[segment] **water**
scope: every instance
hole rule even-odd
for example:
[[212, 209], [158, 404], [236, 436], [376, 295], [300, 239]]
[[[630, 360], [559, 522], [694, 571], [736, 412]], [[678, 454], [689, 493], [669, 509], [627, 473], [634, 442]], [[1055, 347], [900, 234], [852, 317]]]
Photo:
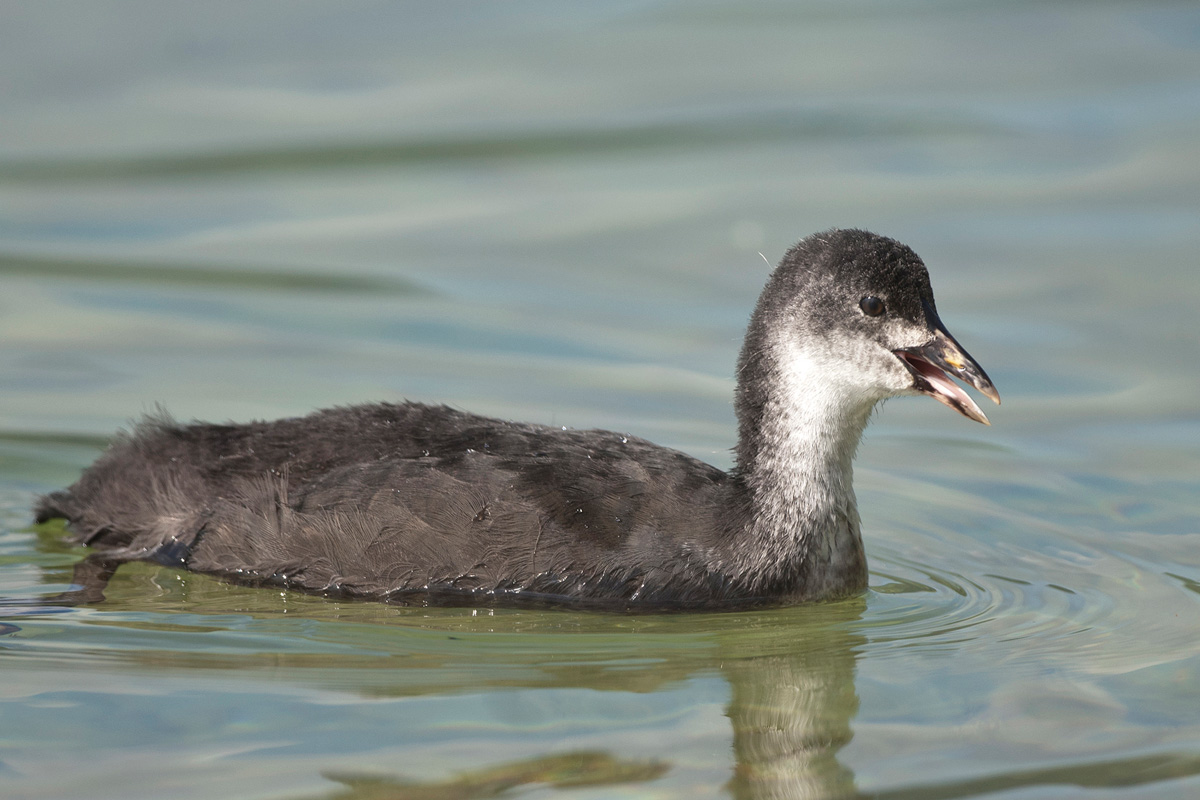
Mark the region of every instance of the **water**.
[[[7, 798], [658, 797], [1192, 797], [1200, 794], [1200, 388], [1195, 310], [1200, 304], [1200, 13], [1192, 3], [712, 3], [201, 4], [91, 1], [5, 6], [0, 46], [0, 599], [0, 794]], [[371, 399], [441, 401], [499, 416], [636, 433], [728, 467], [733, 436], [730, 374], [747, 314], [772, 262], [799, 236], [834, 225], [867, 227], [911, 243], [930, 265], [943, 319], [992, 376], [1006, 400], [984, 429], [925, 399], [890, 402], [868, 432], [855, 471], [872, 572], [870, 592], [853, 602], [741, 614], [650, 616], [389, 607], [244, 588], [147, 564], [122, 567], [100, 605], [76, 608], [30, 606], [66, 588], [82, 551], [29, 524], [32, 498], [71, 481], [128, 419], [161, 404], [180, 418], [262, 419]]]

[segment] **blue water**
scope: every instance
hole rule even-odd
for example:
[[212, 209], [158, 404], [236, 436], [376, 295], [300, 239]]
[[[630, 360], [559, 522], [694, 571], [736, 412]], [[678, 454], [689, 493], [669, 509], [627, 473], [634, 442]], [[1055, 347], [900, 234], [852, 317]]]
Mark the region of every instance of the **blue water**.
[[[588, 797], [1185, 798], [1200, 795], [1200, 346], [1200, 9], [1189, 3], [700, 2], [548, 3], [201, 3], [84, 1], [10, 4], [0, 11], [0, 745], [0, 796], [15, 798], [320, 798], [552, 796]], [[877, 416], [858, 455], [856, 484], [872, 570], [870, 592], [846, 603], [741, 614], [644, 616], [468, 609], [407, 609], [239, 587], [153, 565], [125, 565], [95, 606], [35, 605], [68, 587], [80, 550], [53, 528], [30, 527], [33, 497], [71, 482], [128, 420], [162, 405], [179, 418], [259, 420], [367, 400], [423, 399], [520, 420], [628, 431], [728, 467], [733, 440], [732, 367], [750, 309], [773, 262], [800, 236], [832, 226], [863, 226], [910, 243], [929, 265], [943, 320], [993, 377], [1005, 400], [985, 429], [924, 398], [892, 401]]]

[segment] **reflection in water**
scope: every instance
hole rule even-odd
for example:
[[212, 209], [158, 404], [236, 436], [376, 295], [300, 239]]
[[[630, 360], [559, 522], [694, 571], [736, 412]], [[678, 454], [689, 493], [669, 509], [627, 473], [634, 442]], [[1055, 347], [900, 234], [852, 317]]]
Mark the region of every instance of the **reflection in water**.
[[447, 780], [432, 782], [412, 782], [397, 778], [329, 773], [325, 777], [343, 784], [346, 788], [327, 796], [327, 800], [472, 800], [495, 797], [521, 786], [541, 784], [556, 788], [596, 787], [649, 781], [660, 777], [668, 768], [660, 762], [640, 762], [622, 761], [602, 752], [574, 752], [547, 756], [465, 772]]
[[1021, 770], [965, 780], [921, 785], [871, 793], [872, 800], [954, 800], [1037, 786], [1069, 786], [1087, 788], [1139, 787], [1200, 775], [1200, 756], [1183, 752], [1177, 753], [1155, 754], [1100, 762], [1092, 760], [1048, 768]]
[[767, 656], [726, 664], [726, 674], [734, 691], [728, 712], [733, 727], [735, 762], [734, 775], [728, 787], [735, 798], [792, 798], [796, 799], [846, 797], [854, 794], [853, 773], [839, 762], [836, 754], [852, 737], [850, 721], [858, 705], [853, 683], [854, 658], [850, 648], [825, 646], [784, 656]]
[[[307, 595], [284, 598], [279, 592], [228, 585], [209, 577], [136, 563], [119, 566], [86, 558], [73, 565], [74, 588], [41, 601], [59, 624], [78, 615], [69, 605], [97, 602], [107, 582], [107, 601], [75, 622], [92, 630], [97, 625], [135, 631], [160, 628], [176, 635], [207, 637], [206, 645], [165, 650], [136, 647], [105, 653], [154, 670], [210, 670], [243, 677], [268, 660], [276, 676], [309, 686], [330, 682], [366, 697], [434, 698], [519, 689], [653, 693], [667, 692], [689, 680], [720, 673], [731, 689], [725, 713], [731, 723], [731, 774], [725, 786], [735, 798], [823, 798], [856, 796], [853, 773], [838, 761], [838, 752], [852, 738], [851, 721], [859, 705], [854, 685], [856, 653], [865, 642], [853, 629], [866, 606], [863, 600], [740, 614], [629, 615], [561, 612], [493, 612], [475, 618], [461, 609], [395, 609], [376, 603], [335, 603]], [[661, 758], [637, 762], [613, 755], [622, 746], [618, 733], [611, 753], [602, 749], [552, 754], [466, 771], [436, 783], [409, 781], [399, 772], [393, 776], [326, 774], [347, 787], [334, 798], [487, 798], [522, 785], [589, 786], [652, 781], [684, 767]], [[281, 609], [289, 619], [309, 620], [303, 636], [313, 643], [351, 645], [331, 652], [279, 652], [263, 634], [277, 635]], [[43, 566], [42, 582], [59, 588], [67, 581], [68, 564]], [[61, 530], [39, 530], [39, 550], [62, 551]], [[235, 656], [228, 651], [246, 629], [257, 631]], [[36, 619], [27, 604], [20, 611], [22, 625]], [[623, 730], [637, 729], [640, 720], [628, 719]], [[220, 657], [207, 650], [215, 646], [227, 650]], [[546, 662], [537, 670], [529, 668], [538, 658]], [[154, 585], [176, 587], [157, 594]]]

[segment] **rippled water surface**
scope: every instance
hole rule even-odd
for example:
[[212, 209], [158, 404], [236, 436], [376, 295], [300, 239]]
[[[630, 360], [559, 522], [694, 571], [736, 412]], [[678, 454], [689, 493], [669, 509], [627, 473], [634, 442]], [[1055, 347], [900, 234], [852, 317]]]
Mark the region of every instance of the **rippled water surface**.
[[[1182, 798], [1200, 796], [1200, 147], [1200, 12], [1193, 3], [700, 2], [544, 3], [203, 3], [82, 1], [10, 4], [0, 14], [0, 678], [0, 796], [7, 798], [359, 798], [587, 797]], [[801, 235], [832, 226], [863, 226], [909, 242], [929, 263], [943, 320], [993, 377], [1005, 400], [985, 429], [924, 398], [893, 401], [875, 418], [859, 454], [855, 477], [872, 571], [870, 592], [850, 602], [740, 614], [641, 616], [500, 610], [399, 608], [247, 588], [144, 563], [121, 567], [100, 604], [58, 604], [83, 553], [54, 525], [31, 527], [34, 496], [71, 482], [128, 420], [161, 404], [179, 418], [250, 420], [375, 399], [440, 401], [499, 416], [633, 433], [730, 466], [732, 366], [750, 308], [772, 263]]]

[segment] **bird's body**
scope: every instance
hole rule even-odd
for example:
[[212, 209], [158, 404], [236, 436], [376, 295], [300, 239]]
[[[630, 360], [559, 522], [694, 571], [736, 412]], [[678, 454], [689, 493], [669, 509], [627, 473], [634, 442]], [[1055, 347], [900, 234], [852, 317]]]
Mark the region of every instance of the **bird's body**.
[[42, 498], [37, 518], [65, 517], [80, 539], [114, 562], [141, 558], [249, 582], [410, 603], [564, 604], [603, 608], [716, 608], [799, 602], [852, 595], [866, 586], [866, 565], [852, 485], [852, 458], [873, 407], [891, 394], [926, 393], [981, 421], [979, 409], [944, 376], [946, 367], [995, 398], [991, 382], [939, 325], [924, 267], [912, 251], [897, 242], [860, 231], [834, 231], [801, 241], [776, 269], [753, 315], [739, 363], [737, 467], [728, 473], [683, 454], [625, 434], [505, 422], [452, 409], [413, 403], [364, 405], [326, 410], [301, 418], [236, 425], [189, 424], [150, 418], [122, 437], [70, 488]]
[[[74, 529], [120, 558], [150, 559], [249, 581], [278, 581], [306, 590], [371, 596], [400, 602], [525, 601], [572, 598], [583, 605], [610, 605], [624, 600], [689, 605], [718, 597], [732, 589], [687, 560], [692, 547], [719, 548], [724, 533], [716, 522], [732, 480], [726, 472], [636, 438], [603, 431], [582, 431], [504, 422], [443, 407], [408, 403], [367, 405], [327, 410], [302, 418], [244, 425], [176, 425], [165, 420], [149, 420], [114, 446], [65, 498], [50, 497], [58, 514], [70, 518]], [[670, 535], [675, 528], [691, 528], [686, 538]], [[74, 497], [88, 500], [72, 508]]]

